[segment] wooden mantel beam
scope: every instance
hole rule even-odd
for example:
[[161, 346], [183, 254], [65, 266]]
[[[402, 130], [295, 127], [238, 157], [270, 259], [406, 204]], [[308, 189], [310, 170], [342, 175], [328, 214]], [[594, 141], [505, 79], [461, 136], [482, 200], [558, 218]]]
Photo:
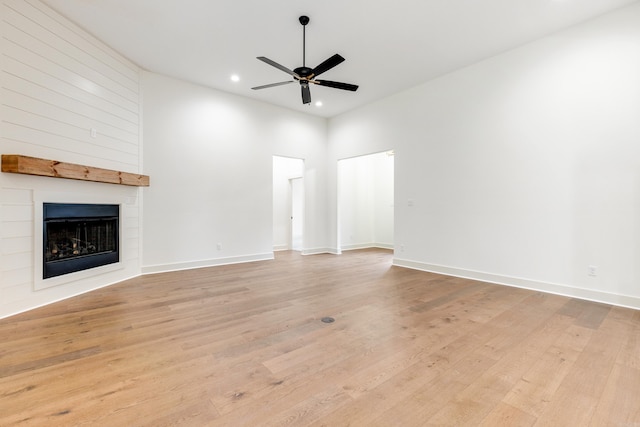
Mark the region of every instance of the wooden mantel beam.
[[12, 154], [2, 154], [2, 172], [61, 178], [116, 184], [132, 186], [149, 186], [149, 176], [130, 173], [115, 170], [105, 169], [51, 160]]

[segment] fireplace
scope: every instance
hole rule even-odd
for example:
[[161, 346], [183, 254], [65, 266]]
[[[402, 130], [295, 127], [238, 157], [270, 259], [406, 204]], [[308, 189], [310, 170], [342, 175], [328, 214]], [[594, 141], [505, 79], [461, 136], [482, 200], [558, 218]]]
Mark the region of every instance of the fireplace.
[[106, 204], [43, 203], [43, 279], [50, 278], [88, 269], [119, 262], [119, 205]]

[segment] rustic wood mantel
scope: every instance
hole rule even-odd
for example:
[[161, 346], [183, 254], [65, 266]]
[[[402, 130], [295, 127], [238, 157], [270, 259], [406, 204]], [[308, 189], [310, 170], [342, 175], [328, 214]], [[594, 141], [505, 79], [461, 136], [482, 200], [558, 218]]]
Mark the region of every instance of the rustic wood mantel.
[[105, 169], [51, 160], [12, 154], [2, 154], [2, 172], [71, 179], [116, 184], [132, 186], [149, 186], [149, 176], [130, 173], [115, 170]]

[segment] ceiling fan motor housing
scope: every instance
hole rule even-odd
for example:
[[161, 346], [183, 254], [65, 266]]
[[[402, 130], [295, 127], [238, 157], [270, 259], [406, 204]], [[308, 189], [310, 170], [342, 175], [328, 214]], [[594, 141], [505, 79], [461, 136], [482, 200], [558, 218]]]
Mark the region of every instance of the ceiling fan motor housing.
[[306, 78], [312, 75], [313, 73], [313, 69], [308, 67], [299, 67], [293, 70], [296, 74], [302, 78]]

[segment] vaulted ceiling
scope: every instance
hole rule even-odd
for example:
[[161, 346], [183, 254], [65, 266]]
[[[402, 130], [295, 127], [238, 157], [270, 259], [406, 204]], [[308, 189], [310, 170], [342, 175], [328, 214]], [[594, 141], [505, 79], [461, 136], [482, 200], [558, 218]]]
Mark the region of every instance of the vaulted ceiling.
[[[429, 80], [631, 3], [636, 0], [329, 0], [310, 2], [294, 0], [42, 0], [47, 4], [79, 25], [144, 69], [224, 91], [323, 117], [330, 117], [418, 85]], [[360, 88], [355, 92], [315, 86], [311, 86], [312, 104], [302, 105], [299, 84], [290, 84], [257, 91], [250, 87], [289, 80], [291, 76], [255, 58], [262, 55], [291, 69], [302, 65], [302, 27], [298, 20], [301, 15], [310, 16], [310, 22], [306, 28], [306, 66], [314, 67], [337, 52], [347, 60], [322, 75], [322, 79], [358, 84]], [[230, 78], [234, 73], [241, 79], [233, 83]], [[322, 101], [322, 107], [315, 106], [315, 101]]]

